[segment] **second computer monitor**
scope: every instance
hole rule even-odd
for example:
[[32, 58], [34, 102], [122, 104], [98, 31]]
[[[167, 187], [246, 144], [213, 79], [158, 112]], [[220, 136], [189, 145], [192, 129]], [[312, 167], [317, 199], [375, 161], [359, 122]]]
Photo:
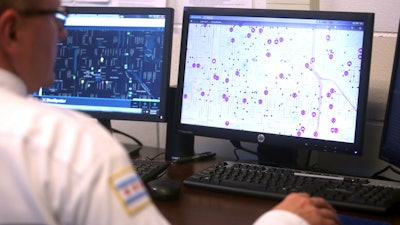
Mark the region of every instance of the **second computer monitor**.
[[381, 140], [381, 144], [379, 152], [379, 157], [383, 160], [395, 166], [400, 167], [400, 105], [400, 34], [400, 22], [399, 24], [398, 33], [397, 38], [392, 71], [390, 86], [388, 94], [388, 98], [385, 118]]
[[169, 8], [100, 7], [68, 7], [69, 16], [66, 21], [65, 27], [68, 33], [67, 37], [59, 42], [59, 46], [55, 69], [55, 82], [52, 87], [39, 89], [34, 95], [46, 103], [82, 111], [90, 115], [109, 126], [112, 119], [142, 121], [165, 122], [167, 111], [167, 95], [169, 86], [173, 22], [173, 9]]

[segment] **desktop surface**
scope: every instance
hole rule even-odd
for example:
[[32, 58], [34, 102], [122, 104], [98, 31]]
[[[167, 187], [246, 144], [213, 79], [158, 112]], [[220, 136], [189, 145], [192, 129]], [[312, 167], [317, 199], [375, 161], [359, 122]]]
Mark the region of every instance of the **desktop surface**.
[[[261, 215], [275, 206], [279, 202], [275, 200], [269, 200], [237, 195], [190, 188], [183, 185], [183, 181], [195, 172], [202, 170], [219, 161], [226, 160], [226, 158], [217, 158], [206, 161], [197, 161], [179, 164], [171, 164], [167, 170], [166, 176], [172, 179], [179, 181], [181, 185], [181, 194], [179, 200], [167, 201], [154, 201], [157, 206], [160, 210], [171, 223], [177, 225], [188, 225], [207, 224], [211, 225], [216, 224], [251, 224]], [[390, 213], [379, 214], [375, 214], [344, 210], [337, 210], [342, 215], [388, 222], [393, 225], [400, 225], [400, 208]], [[162, 149], [148, 148], [141, 149], [140, 157], [142, 158], [154, 156], [163, 151]], [[161, 156], [159, 160], [163, 160]]]

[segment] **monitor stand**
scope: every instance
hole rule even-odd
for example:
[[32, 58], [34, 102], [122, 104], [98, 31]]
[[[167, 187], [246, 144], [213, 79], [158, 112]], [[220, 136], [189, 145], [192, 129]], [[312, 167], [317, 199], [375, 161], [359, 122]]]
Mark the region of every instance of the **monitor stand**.
[[289, 168], [299, 168], [298, 157], [298, 149], [279, 146], [265, 145], [259, 144], [257, 148], [258, 162], [259, 164], [264, 165], [280, 167]]

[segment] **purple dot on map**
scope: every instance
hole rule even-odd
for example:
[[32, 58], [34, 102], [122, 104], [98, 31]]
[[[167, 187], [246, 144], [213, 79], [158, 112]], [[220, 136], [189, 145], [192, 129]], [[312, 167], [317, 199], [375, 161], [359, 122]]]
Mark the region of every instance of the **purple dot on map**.
[[192, 66], [194, 69], [196, 67], [196, 63], [193, 63]]
[[308, 68], [310, 67], [310, 64], [309, 63], [305, 63], [305, 67]]
[[358, 50], [359, 53], [362, 53], [362, 50], [364, 49], [360, 48]]
[[271, 44], [272, 42], [271, 38], [270, 40], [269, 38], [267, 41], [268, 44]]
[[236, 76], [240, 76], [240, 72], [237, 70], [235, 73]]
[[234, 43], [235, 42], [235, 38], [231, 38], [231, 43]]
[[298, 97], [297, 96], [297, 93], [293, 93], [292, 96], [294, 98]]
[[338, 133], [339, 128], [338, 130], [338, 128], [334, 128], [335, 133]]
[[251, 32], [254, 33], [255, 32], [255, 28], [251, 28]]
[[312, 117], [315, 117], [316, 116], [316, 112], [312, 112]]
[[331, 133], [334, 133], [334, 128], [332, 128], [330, 129]]
[[314, 61], [315, 63], [315, 58], [313, 56], [311, 59], [312, 64]]
[[282, 73], [280, 73], [279, 76], [280, 78], [284, 78], [284, 74]]
[[329, 54], [329, 59], [333, 59], [333, 54]]
[[196, 67], [199, 68], [200, 68], [200, 63], [196, 64]]
[[335, 93], [335, 89], [333, 88], [331, 88], [330, 91], [331, 93]]
[[326, 40], [328, 40], [328, 42], [331, 38], [331, 36], [330, 35], [326, 35]]
[[213, 79], [215, 80], [219, 80], [219, 76], [215, 74], [214, 73]]
[[333, 104], [329, 104], [329, 109], [333, 109], [334, 105]]
[[274, 43], [277, 44], [279, 43], [279, 40], [277, 39], [275, 39]]
[[207, 23], [204, 23], [203, 26], [206, 27], [207, 27]]
[[302, 133], [299, 131], [297, 133], [298, 138], [299, 137], [300, 137]]
[[247, 101], [246, 97], [245, 99], [244, 97], [242, 100], [243, 103], [246, 103]]
[[233, 27], [230, 27], [229, 30], [231, 32], [233, 32], [234, 28], [233, 30]]
[[267, 57], [270, 57], [271, 55], [270, 51], [269, 53], [268, 51], [266, 54]]
[[279, 39], [280, 42], [283, 42], [284, 40], [283, 36], [282, 38], [281, 36]]
[[184, 94], [184, 99], [187, 99], [188, 98], [188, 94]]
[[300, 131], [304, 133], [305, 131], [305, 127], [303, 125], [300, 130], [302, 130]]
[[261, 100], [260, 98], [258, 101], [258, 105], [259, 103], [261, 105], [263, 102], [262, 98]]
[[332, 118], [331, 121], [333, 123], [337, 122], [336, 121], [336, 118]]
[[362, 59], [362, 55], [360, 55], [362, 54], [358, 55], [358, 59], [362, 60], [360, 59]]
[[229, 78], [226, 78], [225, 81], [225, 83], [229, 83], [230, 79], [229, 81]]
[[348, 66], [351, 66], [352, 64], [351, 60], [350, 62], [349, 60], [347, 63]]
[[212, 59], [212, 63], [215, 64], [216, 63], [216, 59], [214, 59], [216, 58]]
[[263, 33], [263, 29], [261, 28], [259, 28], [259, 33], [262, 34]]
[[201, 96], [204, 96], [205, 94], [205, 92], [203, 90], [201, 93]]
[[247, 36], [247, 38], [250, 38], [251, 37], [251, 33], [248, 33]]
[[264, 90], [264, 95], [268, 95], [268, 90]]
[[229, 126], [230, 122], [229, 124], [229, 121], [225, 121], [225, 125], [228, 126]]
[[305, 115], [306, 111], [305, 110], [301, 110], [301, 115]]
[[315, 136], [313, 137], [318, 137], [318, 132], [316, 130], [313, 135]]
[[226, 94], [223, 94], [222, 98], [225, 100], [226, 103], [229, 99]]
[[329, 92], [325, 95], [329, 98], [331, 97], [331, 93]]
[[349, 72], [348, 71], [344, 71], [344, 75], [347, 76], [349, 75]]

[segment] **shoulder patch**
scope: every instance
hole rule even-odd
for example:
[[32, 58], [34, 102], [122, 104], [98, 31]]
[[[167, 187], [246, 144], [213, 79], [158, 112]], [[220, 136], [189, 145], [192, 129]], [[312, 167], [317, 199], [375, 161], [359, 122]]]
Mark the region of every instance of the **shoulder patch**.
[[133, 168], [128, 167], [110, 176], [109, 181], [110, 187], [120, 203], [121, 203], [125, 211], [130, 215], [135, 214], [145, 208], [151, 203], [151, 199], [150, 199], [144, 186], [138, 175], [134, 172]]

